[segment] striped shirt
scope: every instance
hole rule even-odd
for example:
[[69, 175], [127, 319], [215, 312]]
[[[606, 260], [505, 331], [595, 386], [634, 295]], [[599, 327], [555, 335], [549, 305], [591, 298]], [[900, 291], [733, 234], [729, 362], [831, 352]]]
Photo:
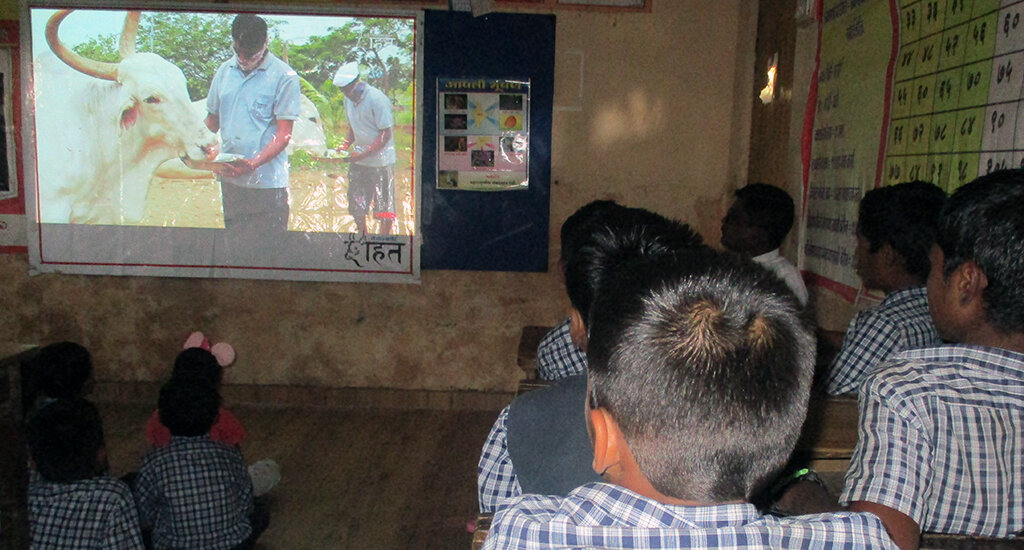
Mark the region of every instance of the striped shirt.
[[882, 368], [869, 375], [861, 391], [859, 436], [840, 502], [867, 501], [890, 507], [912, 518], [923, 531], [997, 537], [1006, 536], [1024, 530], [1024, 355], [996, 348], [954, 345], [901, 353]]
[[879, 519], [871, 514], [846, 512], [782, 518], [760, 515], [751, 503], [702, 506], [679, 506], [662, 504], [619, 486], [606, 483], [590, 483], [573, 491], [566, 498], [526, 495], [496, 513], [483, 548], [487, 550], [508, 549], [530, 550], [556, 548], [640, 549], [717, 548], [746, 549], [779, 548], [896, 549]]
[[906, 350], [936, 346], [943, 343], [934, 325], [929, 309], [925, 286], [891, 292], [878, 307], [859, 312], [850, 323], [839, 353], [832, 361], [826, 380], [826, 390], [829, 396], [857, 392], [866, 375], [896, 353]]
[[33, 473], [28, 488], [28, 509], [31, 544], [32, 548], [78, 550], [96, 549], [113, 550], [141, 550], [143, 546], [135, 503], [130, 490], [124, 482], [105, 475], [67, 483], [50, 482]]
[[571, 338], [570, 331], [571, 321], [567, 319], [545, 335], [539, 343], [537, 353], [537, 368], [538, 378], [545, 380], [557, 380], [574, 375], [586, 373], [586, 354], [575, 345]]

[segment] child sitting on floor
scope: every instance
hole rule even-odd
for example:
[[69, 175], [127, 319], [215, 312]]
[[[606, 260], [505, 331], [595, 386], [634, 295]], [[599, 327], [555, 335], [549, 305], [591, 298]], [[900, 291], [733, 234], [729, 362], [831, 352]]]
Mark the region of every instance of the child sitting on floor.
[[[209, 384], [218, 389], [223, 376], [223, 367], [211, 352], [199, 347], [191, 347], [180, 352], [175, 360], [171, 379], [195, 379]], [[210, 438], [234, 446], [240, 446], [246, 436], [245, 429], [235, 415], [226, 408], [220, 407], [216, 421], [210, 431]], [[258, 497], [264, 495], [280, 481], [280, 469], [274, 460], [264, 459], [249, 466], [248, 470], [253, 483], [253, 496]], [[147, 442], [154, 447], [162, 447], [170, 442], [171, 434], [167, 427], [162, 424], [159, 415], [159, 411], [154, 411], [146, 425], [145, 434]]]
[[107, 462], [101, 418], [95, 406], [81, 398], [57, 399], [41, 409], [28, 421], [27, 440], [34, 467], [28, 489], [28, 511], [32, 548], [103, 549], [132, 550], [143, 548], [138, 517], [132, 493], [125, 483], [106, 474]]
[[178, 548], [251, 548], [270, 520], [265, 508], [254, 507], [251, 482], [247, 474], [240, 450], [235, 446], [214, 440], [209, 436], [220, 406], [220, 396], [211, 384], [192, 378], [171, 379], [161, 388], [159, 402], [160, 421], [172, 434], [167, 446], [153, 448], [144, 456], [135, 485], [135, 494], [143, 527], [151, 531], [153, 549]]

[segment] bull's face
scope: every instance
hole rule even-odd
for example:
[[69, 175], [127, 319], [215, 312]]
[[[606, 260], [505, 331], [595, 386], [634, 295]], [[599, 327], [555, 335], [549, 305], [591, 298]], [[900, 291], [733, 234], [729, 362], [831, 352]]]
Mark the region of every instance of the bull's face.
[[122, 146], [127, 145], [134, 149], [133, 154], [143, 157], [154, 154], [175, 157], [186, 156], [197, 161], [216, 157], [218, 150], [218, 139], [205, 125], [201, 117], [191, 109], [185, 78], [180, 69], [159, 56], [149, 53], [139, 53], [122, 60], [119, 71], [120, 95], [120, 128], [122, 136], [133, 135], [133, 139], [122, 139]]

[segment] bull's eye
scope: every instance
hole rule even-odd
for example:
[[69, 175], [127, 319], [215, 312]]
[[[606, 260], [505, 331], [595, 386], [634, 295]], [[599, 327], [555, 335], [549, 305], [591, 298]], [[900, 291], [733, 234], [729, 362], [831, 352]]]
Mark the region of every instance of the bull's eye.
[[154, 96], [150, 96], [144, 99], [145, 103], [151, 104], [155, 104], [160, 103], [160, 99], [158, 97]]

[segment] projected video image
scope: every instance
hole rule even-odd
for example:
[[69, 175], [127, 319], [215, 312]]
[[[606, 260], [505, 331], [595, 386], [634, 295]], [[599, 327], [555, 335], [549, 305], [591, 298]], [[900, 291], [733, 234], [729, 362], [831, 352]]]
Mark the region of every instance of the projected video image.
[[[39, 223], [61, 224], [201, 228], [224, 228], [237, 208], [225, 189], [283, 189], [288, 231], [412, 236], [416, 227], [416, 188], [414, 163], [416, 51], [414, 18], [251, 13], [265, 23], [265, 48], [238, 38], [234, 13], [30, 8], [34, 99], [36, 206]], [[272, 71], [281, 73], [276, 88], [255, 78]], [[379, 133], [390, 122], [391, 132]]]

